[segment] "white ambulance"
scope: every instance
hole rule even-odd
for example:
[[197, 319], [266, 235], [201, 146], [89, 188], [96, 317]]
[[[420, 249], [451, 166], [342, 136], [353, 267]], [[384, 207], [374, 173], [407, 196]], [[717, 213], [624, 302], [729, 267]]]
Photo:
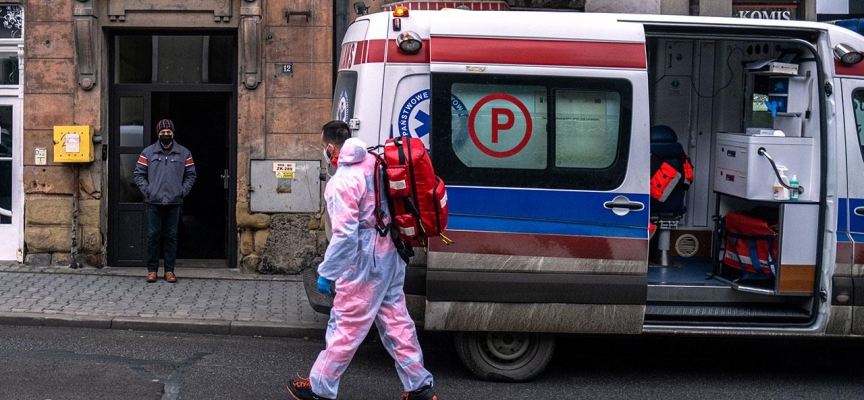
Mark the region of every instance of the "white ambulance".
[[[348, 121], [355, 135], [372, 145], [397, 135], [420, 137], [427, 143], [438, 175], [447, 183], [450, 211], [448, 236], [455, 242], [448, 246], [432, 241], [428, 255], [412, 262], [405, 287], [412, 313], [425, 330], [454, 331], [459, 354], [470, 370], [486, 380], [528, 380], [548, 365], [557, 333], [836, 336], [864, 336], [864, 72], [864, 37], [836, 26], [809, 22], [663, 16], [501, 11], [410, 11], [399, 9], [356, 18], [343, 42], [334, 97], [333, 118]], [[671, 195], [663, 202], [651, 196], [658, 161], [671, 153], [686, 153], [693, 167], [691, 186], [673, 183]], [[317, 310], [326, 311], [326, 302], [311, 289], [309, 298]]]

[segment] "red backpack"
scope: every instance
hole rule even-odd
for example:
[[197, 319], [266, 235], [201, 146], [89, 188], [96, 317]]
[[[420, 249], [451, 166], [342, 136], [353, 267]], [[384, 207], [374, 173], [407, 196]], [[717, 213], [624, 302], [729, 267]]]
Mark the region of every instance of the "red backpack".
[[[369, 153], [376, 157], [376, 165], [379, 171], [379, 177], [375, 180], [377, 229], [383, 237], [393, 227], [394, 240], [410, 244], [417, 244], [426, 248], [428, 238], [438, 236], [446, 245], [453, 242], [442, 233], [447, 228], [448, 208], [445, 182], [435, 175], [428, 152], [419, 138], [400, 137], [388, 139], [383, 146], [383, 154], [375, 152], [380, 146], [370, 148]], [[393, 218], [389, 227], [383, 221], [384, 215], [381, 205], [382, 198], [389, 202]], [[387, 187], [386, 198], [382, 192], [381, 187]]]

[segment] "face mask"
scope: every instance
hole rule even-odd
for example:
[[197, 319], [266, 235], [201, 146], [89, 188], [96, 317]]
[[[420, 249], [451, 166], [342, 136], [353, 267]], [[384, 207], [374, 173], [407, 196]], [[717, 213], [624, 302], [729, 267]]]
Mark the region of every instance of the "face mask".
[[324, 156], [325, 160], [329, 161], [335, 169], [336, 168], [338, 167], [338, 154], [335, 155], [331, 155], [326, 146], [325, 147], [322, 152]]
[[165, 145], [172, 143], [173, 139], [173, 137], [169, 135], [163, 135], [159, 136], [159, 142]]

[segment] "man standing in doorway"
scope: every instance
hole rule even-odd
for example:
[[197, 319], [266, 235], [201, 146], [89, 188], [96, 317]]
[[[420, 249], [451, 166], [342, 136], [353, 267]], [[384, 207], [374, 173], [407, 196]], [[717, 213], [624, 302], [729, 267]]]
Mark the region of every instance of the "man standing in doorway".
[[153, 283], [158, 279], [159, 251], [160, 238], [164, 239], [164, 277], [167, 282], [176, 283], [177, 278], [174, 272], [176, 259], [177, 235], [181, 207], [183, 200], [190, 192], [197, 176], [193, 159], [190, 151], [174, 141], [174, 125], [170, 119], [162, 119], [157, 123], [158, 141], [145, 149], [139, 157], [134, 174], [135, 183], [143, 194], [147, 210], [148, 230], [147, 263], [147, 282]]
[[294, 398], [300, 400], [336, 399], [340, 379], [374, 322], [378, 329], [383, 344], [395, 361], [397, 372], [405, 391], [402, 398], [410, 400], [437, 400], [432, 384], [433, 377], [425, 367], [414, 324], [407, 310], [403, 289], [406, 265], [401, 259], [390, 236], [380, 236], [376, 229], [374, 180], [378, 171], [374, 157], [367, 153], [366, 144], [351, 135], [347, 125], [341, 121], [330, 121], [322, 130], [325, 157], [337, 166], [336, 172], [327, 184], [324, 195], [332, 226], [332, 237], [318, 271], [318, 290], [329, 295], [335, 280], [335, 296], [325, 337], [326, 347], [319, 355], [311, 370], [309, 378], [299, 378], [288, 383], [287, 389]]

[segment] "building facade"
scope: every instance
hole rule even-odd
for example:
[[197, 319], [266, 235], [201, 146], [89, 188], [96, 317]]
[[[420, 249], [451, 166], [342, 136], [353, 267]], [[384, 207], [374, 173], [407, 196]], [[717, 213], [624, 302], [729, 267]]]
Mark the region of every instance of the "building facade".
[[[13, 218], [23, 215], [20, 232], [14, 235], [24, 247], [12, 256], [32, 264], [69, 264], [71, 259], [93, 265], [143, 266], [146, 224], [143, 200], [131, 177], [139, 153], [155, 140], [155, 122], [168, 117], [176, 124], [176, 140], [193, 152], [199, 180], [183, 204], [178, 259], [203, 260], [205, 265], [242, 266], [251, 271], [276, 267], [298, 270], [322, 252], [324, 241], [317, 222], [321, 217], [319, 176], [320, 164], [319, 127], [329, 118], [332, 86], [334, 6], [313, 0], [200, 0], [181, 2], [166, 0], [31, 0], [22, 4], [27, 26], [24, 41], [23, 131], [12, 138], [24, 145], [19, 157], [23, 173], [20, 187], [23, 204], [13, 204]], [[93, 162], [58, 163], [56, 126], [88, 126], [94, 128]], [[272, 207], [255, 207], [256, 196], [283, 205], [286, 213], [274, 213]], [[295, 173], [275, 173], [277, 162]], [[268, 163], [271, 171], [249, 172]]]
[[[318, 128], [330, 118], [334, 62], [342, 35], [355, 17], [354, 1], [264, 0], [32, 0], [6, 3], [0, 13], [0, 185], [0, 260], [18, 260], [33, 265], [144, 266], [146, 222], [142, 197], [131, 177], [139, 153], [156, 139], [155, 123], [165, 117], [175, 121], [177, 141], [192, 151], [199, 179], [183, 206], [178, 255], [180, 265], [235, 266], [246, 272], [295, 272], [312, 266], [325, 248], [320, 174], [323, 168]], [[480, 0], [452, 2], [406, 2], [410, 7], [437, 8], [463, 5], [470, 8], [531, 9], [541, 8], [596, 12], [624, 12], [776, 19], [816, 19], [815, 0], [650, 0], [637, 2], [620, 0]], [[68, 126], [93, 127], [93, 138], [81, 137], [93, 148], [93, 162], [63, 163], [58, 152], [79, 150], [63, 131]], [[369, 13], [393, 8], [392, 0], [366, 0]]]

